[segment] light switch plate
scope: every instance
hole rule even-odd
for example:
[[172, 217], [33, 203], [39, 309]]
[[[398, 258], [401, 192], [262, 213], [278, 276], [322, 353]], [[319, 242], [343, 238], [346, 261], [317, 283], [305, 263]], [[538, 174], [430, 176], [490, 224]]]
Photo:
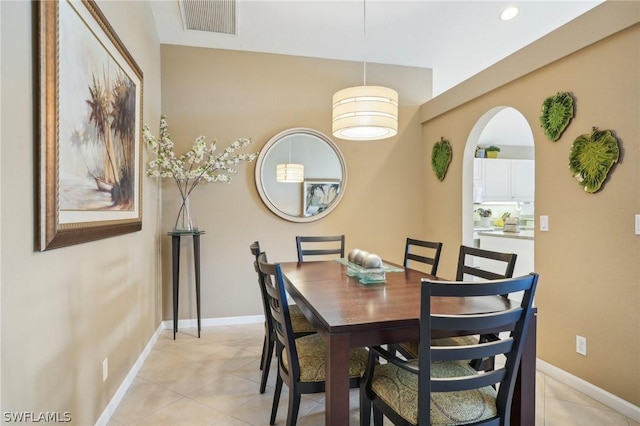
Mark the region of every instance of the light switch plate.
[[586, 356], [587, 356], [587, 341], [586, 337], [576, 335], [576, 352], [581, 355]]
[[640, 235], [640, 214], [636, 214], [635, 217], [635, 233], [636, 235]]
[[540, 231], [549, 231], [549, 217], [546, 215], [541, 215], [540, 218]]
[[103, 382], [107, 380], [108, 376], [108, 358], [105, 358], [103, 361], [103, 366], [102, 364], [103, 370]]

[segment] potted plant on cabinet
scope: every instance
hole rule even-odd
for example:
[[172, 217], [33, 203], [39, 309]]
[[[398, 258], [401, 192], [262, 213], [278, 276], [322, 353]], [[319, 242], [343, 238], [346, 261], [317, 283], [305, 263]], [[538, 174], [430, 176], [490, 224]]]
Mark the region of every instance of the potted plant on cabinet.
[[500, 152], [500, 148], [496, 146], [493, 145], [486, 148], [485, 149], [486, 157], [489, 158], [497, 158], [498, 156], [498, 152]]

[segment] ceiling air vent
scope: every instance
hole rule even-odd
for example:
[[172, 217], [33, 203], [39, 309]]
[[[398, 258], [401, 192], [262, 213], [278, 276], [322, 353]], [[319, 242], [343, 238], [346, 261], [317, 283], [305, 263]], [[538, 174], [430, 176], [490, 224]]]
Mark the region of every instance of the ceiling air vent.
[[185, 30], [194, 30], [218, 33], [236, 34], [236, 0], [180, 0], [179, 2]]

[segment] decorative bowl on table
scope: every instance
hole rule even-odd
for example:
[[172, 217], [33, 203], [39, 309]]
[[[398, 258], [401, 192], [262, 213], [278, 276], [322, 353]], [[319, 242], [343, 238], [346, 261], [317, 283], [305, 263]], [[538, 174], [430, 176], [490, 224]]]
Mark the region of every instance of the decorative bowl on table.
[[[368, 253], [364, 258], [360, 256], [356, 257], [351, 255], [351, 252], [348, 259], [341, 258], [335, 260], [347, 266], [347, 275], [358, 279], [363, 284], [367, 284], [382, 283], [386, 282], [386, 273], [391, 272], [402, 272], [403, 268], [385, 264], [377, 254]], [[363, 250], [353, 249], [358, 251], [359, 255]], [[349, 259], [357, 260], [359, 262], [350, 261]]]

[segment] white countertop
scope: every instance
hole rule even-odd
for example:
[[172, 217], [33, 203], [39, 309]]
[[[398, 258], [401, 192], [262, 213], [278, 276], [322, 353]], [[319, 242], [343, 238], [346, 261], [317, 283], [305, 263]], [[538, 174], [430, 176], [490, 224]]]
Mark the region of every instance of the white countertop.
[[474, 232], [487, 231], [493, 231], [499, 228], [497, 228], [490, 226], [474, 226]]
[[505, 232], [501, 230], [487, 231], [478, 231], [478, 236], [485, 237], [512, 238], [519, 239], [525, 239], [534, 240], [534, 230], [522, 230], [522, 228], [520, 232]]

